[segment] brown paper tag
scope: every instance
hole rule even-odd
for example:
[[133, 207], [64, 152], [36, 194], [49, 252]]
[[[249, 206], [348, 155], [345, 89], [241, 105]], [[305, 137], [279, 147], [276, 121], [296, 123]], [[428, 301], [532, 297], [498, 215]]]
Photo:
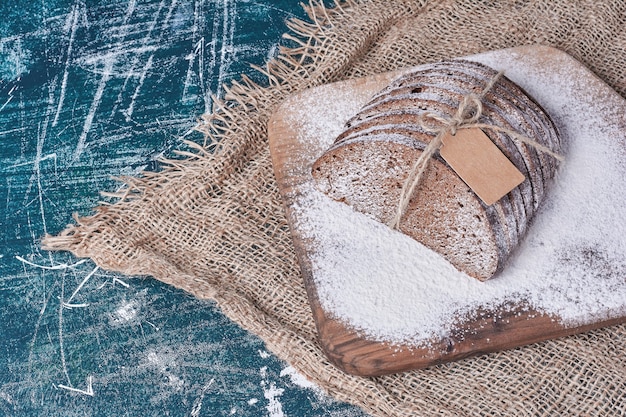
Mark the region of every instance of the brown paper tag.
[[477, 128], [458, 129], [456, 135], [446, 134], [442, 140], [443, 145], [440, 149], [440, 155], [460, 177], [476, 194], [487, 205], [493, 204], [524, 181], [525, 177], [490, 139], [481, 129]]

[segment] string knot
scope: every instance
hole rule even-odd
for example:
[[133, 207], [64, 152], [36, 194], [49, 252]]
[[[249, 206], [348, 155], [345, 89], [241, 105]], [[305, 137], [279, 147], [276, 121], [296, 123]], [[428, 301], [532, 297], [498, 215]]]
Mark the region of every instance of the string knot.
[[493, 125], [477, 123], [483, 112], [483, 100], [486, 95], [493, 87], [503, 74], [501, 70], [491, 79], [479, 94], [471, 93], [463, 97], [453, 115], [443, 115], [430, 112], [422, 114], [419, 120], [419, 124], [424, 131], [436, 135], [428, 144], [411, 169], [403, 184], [397, 209], [393, 218], [388, 222], [389, 226], [395, 229], [399, 229], [400, 221], [406, 210], [409, 202], [430, 160], [441, 147], [444, 136], [448, 133], [454, 136], [459, 129], [472, 128], [484, 128], [499, 131], [508, 135], [513, 139], [526, 144], [561, 161], [563, 157], [534, 140], [517, 132]]
[[466, 125], [471, 125], [477, 122], [483, 111], [481, 96], [474, 94], [469, 94], [463, 98], [453, 116], [443, 115], [430, 112], [425, 113], [420, 116], [419, 121], [421, 128], [430, 133], [438, 134], [443, 131], [455, 135], [458, 130]]

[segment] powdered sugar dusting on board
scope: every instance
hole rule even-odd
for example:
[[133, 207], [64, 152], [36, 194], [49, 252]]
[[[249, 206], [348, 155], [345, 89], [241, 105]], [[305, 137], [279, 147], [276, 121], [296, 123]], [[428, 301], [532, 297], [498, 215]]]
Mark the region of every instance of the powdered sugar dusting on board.
[[[368, 334], [382, 340], [395, 341], [410, 339], [426, 339], [444, 334], [452, 323], [454, 310], [439, 307], [447, 303], [452, 307], [459, 302], [459, 294], [475, 288], [473, 278], [459, 272], [440, 256], [406, 236], [392, 230], [383, 224], [354, 211], [347, 205], [335, 202], [316, 190], [310, 189], [296, 209], [305, 235], [316, 240], [319, 249], [312, 257], [314, 276], [322, 306], [328, 311]], [[455, 285], [441, 285], [448, 282]]]
[[[301, 97], [300, 102], [301, 106], [292, 110], [290, 121], [299, 124], [299, 140], [315, 147], [321, 143], [331, 142], [340, 134], [343, 129], [343, 125], [348, 118], [356, 113], [363, 104], [363, 100], [368, 98], [358, 94], [356, 90], [340, 87], [331, 92], [343, 98], [339, 100], [330, 99], [327, 94], [319, 94], [319, 89], [317, 94], [306, 94]], [[320, 139], [320, 135], [325, 136]]]
[[[371, 98], [368, 93], [339, 84], [334, 84], [318, 88], [306, 90], [298, 96], [298, 107], [289, 106], [289, 113], [285, 114], [285, 121], [298, 126], [298, 140], [322, 152], [332, 144], [335, 139], [342, 131], [347, 120], [356, 114], [361, 107]], [[398, 71], [389, 77], [389, 81], [407, 71], [408, 69]]]
[[[564, 139], [567, 158], [523, 242], [500, 275], [483, 283], [457, 271], [440, 256], [413, 240], [363, 215], [317, 191], [311, 181], [303, 185], [293, 211], [297, 229], [304, 237], [315, 242], [315, 250], [308, 255], [321, 306], [329, 313], [362, 332], [369, 339], [422, 346], [432, 339], [449, 335], [460, 317], [473, 314], [479, 307], [495, 308], [509, 302], [526, 305], [571, 327], [626, 315], [626, 183], [622, 182], [626, 175], [626, 141], [624, 131], [626, 104], [611, 94], [604, 100], [594, 101], [585, 86], [586, 71], [576, 67], [560, 66], [560, 74], [550, 69], [540, 72], [536, 63], [520, 61], [508, 56], [497, 58], [487, 55], [474, 58], [497, 69], [504, 69], [507, 76], [520, 85], [544, 107], [554, 120]], [[330, 95], [323, 90], [320, 95], [310, 94], [312, 108], [294, 111], [293, 117], [303, 126], [300, 139], [315, 148], [317, 156], [330, 146], [345, 122], [368, 99], [351, 96], [348, 91]]]

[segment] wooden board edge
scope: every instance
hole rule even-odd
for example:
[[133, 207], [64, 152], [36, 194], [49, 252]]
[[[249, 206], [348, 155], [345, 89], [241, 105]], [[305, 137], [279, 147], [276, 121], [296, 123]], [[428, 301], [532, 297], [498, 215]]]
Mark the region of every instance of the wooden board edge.
[[[531, 344], [568, 336], [596, 329], [623, 323], [626, 317], [612, 318], [585, 325], [570, 327], [560, 324], [558, 319], [522, 306], [492, 311], [475, 320], [465, 322], [451, 336], [434, 341], [424, 348], [405, 344], [398, 344], [369, 340], [359, 331], [328, 315], [321, 306], [313, 280], [310, 261], [294, 224], [291, 205], [295, 199], [297, 191], [294, 186], [305, 182], [306, 178], [300, 178], [295, 182], [286, 180], [281, 159], [289, 150], [276, 139], [281, 128], [297, 135], [292, 126], [281, 125], [280, 112], [288, 108], [308, 91], [304, 90], [289, 97], [275, 111], [268, 124], [268, 132], [272, 157], [277, 179], [304, 282], [318, 332], [322, 349], [330, 361], [342, 370], [353, 375], [370, 377], [418, 369], [479, 355], [518, 348]], [[556, 48], [545, 46], [523, 46], [509, 49], [524, 54], [531, 50], [537, 56], [555, 56], [576, 62], [573, 58]], [[602, 80], [588, 70], [591, 75], [604, 85]], [[546, 330], [543, 334], [537, 334], [537, 328]], [[364, 78], [382, 77], [385, 73]], [[393, 72], [398, 76], [405, 69]], [[355, 82], [358, 79], [340, 82]]]

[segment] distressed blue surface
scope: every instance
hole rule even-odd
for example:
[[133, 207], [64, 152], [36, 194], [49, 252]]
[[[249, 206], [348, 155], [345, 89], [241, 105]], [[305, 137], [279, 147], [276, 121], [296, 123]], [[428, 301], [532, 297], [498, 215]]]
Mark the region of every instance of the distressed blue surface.
[[149, 278], [130, 278], [100, 270], [89, 261], [81, 261], [65, 253], [48, 253], [39, 249], [39, 238], [45, 233], [58, 233], [70, 221], [72, 212], [87, 214], [100, 198], [99, 190], [114, 190], [118, 185], [109, 176], [137, 174], [142, 169], [155, 169], [158, 156], [171, 154], [183, 137], [190, 138], [197, 117], [211, 107], [210, 95], [222, 95], [220, 84], [245, 72], [254, 77], [248, 63], [262, 64], [275, 51], [287, 17], [304, 15], [297, 1], [112, 0], [92, 1], [52, 0], [0, 0], [0, 416], [362, 416], [363, 412], [332, 400], [302, 383], [287, 365], [266, 352], [262, 341], [229, 322], [210, 302], [199, 300]]

